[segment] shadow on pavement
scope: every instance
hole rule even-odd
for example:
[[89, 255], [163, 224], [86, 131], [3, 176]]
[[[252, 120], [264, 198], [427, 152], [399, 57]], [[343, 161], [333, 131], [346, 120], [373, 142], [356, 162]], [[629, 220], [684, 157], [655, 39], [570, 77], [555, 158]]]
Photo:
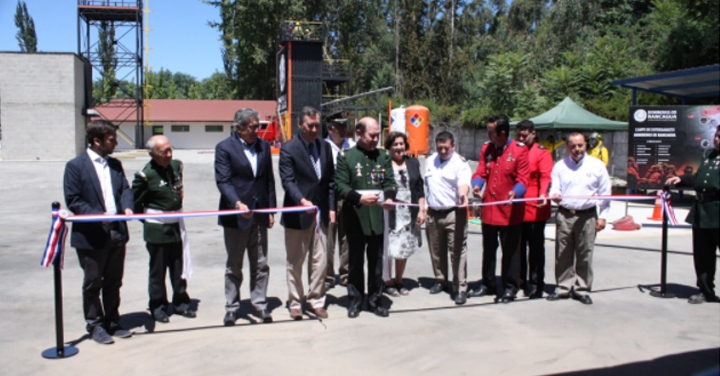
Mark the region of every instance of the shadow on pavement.
[[[691, 296], [699, 291], [696, 287], [679, 284], [671, 283], [666, 284], [667, 289], [667, 293], [673, 294], [678, 299], [687, 299]], [[653, 291], [660, 291], [662, 285], [658, 284], [653, 284], [649, 285], [638, 285], [637, 288], [643, 293]]]
[[625, 364], [612, 367], [594, 369], [552, 374], [550, 375], [559, 376], [588, 376], [611, 375], [616, 376], [657, 375], [694, 375], [701, 376], [718, 375], [720, 372], [720, 347], [669, 355], [650, 360]]
[[[661, 253], [661, 249], [649, 248], [635, 247], [625, 246], [613, 244], [603, 244], [595, 243], [595, 247], [602, 247], [622, 249], [642, 251], [645, 252], [650, 252]], [[673, 254], [691, 256], [694, 254], [691, 252], [676, 251], [668, 250], [668, 254]]]

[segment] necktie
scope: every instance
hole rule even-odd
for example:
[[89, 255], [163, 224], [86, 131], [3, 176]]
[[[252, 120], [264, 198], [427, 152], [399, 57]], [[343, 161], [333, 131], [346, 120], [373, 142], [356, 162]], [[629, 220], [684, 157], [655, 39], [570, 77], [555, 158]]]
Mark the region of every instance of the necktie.
[[319, 180], [321, 177], [320, 164], [318, 163], [318, 159], [314, 151], [314, 143], [310, 143], [308, 147], [310, 158], [315, 170], [317, 176]]

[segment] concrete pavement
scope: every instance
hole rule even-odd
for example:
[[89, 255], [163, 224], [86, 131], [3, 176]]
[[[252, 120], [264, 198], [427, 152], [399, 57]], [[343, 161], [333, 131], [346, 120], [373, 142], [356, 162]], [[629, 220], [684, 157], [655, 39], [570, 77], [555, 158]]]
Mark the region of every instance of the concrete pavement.
[[[493, 303], [493, 298], [471, 298], [465, 306], [456, 306], [447, 294], [429, 295], [427, 290], [433, 282], [427, 245], [410, 258], [405, 276], [411, 295], [392, 299], [390, 318], [379, 318], [365, 311], [354, 321], [346, 316], [347, 290], [337, 287], [329, 291], [329, 319], [291, 321], [286, 308], [287, 291], [283, 229], [278, 224], [270, 233], [270, 281], [268, 294], [275, 323], [257, 324], [249, 317], [240, 319], [235, 327], [222, 327], [224, 311], [223, 279], [225, 256], [221, 229], [214, 218], [199, 218], [186, 221], [192, 246], [195, 274], [187, 289], [199, 308], [196, 320], [171, 315], [169, 324], [154, 323], [147, 311], [147, 257], [140, 223], [131, 222], [121, 306], [122, 323], [136, 332], [131, 339], [117, 339], [114, 345], [98, 345], [85, 336], [80, 290], [82, 275], [74, 249], [68, 247], [63, 276], [65, 339], [78, 347], [81, 353], [71, 358], [53, 361], [41, 358], [41, 351], [55, 345], [52, 271], [38, 266], [49, 228], [51, 201], [63, 202], [62, 181], [64, 162], [0, 162], [0, 334], [0, 375], [71, 374], [228, 374], [232, 373], [277, 374], [303, 373], [328, 374], [450, 374], [454, 375], [641, 374], [689, 375], [720, 364], [720, 304], [687, 305], [686, 298], [695, 291], [690, 228], [671, 228], [669, 237], [668, 282], [677, 299], [650, 298], [647, 289], [660, 283], [660, 228], [643, 219], [651, 215], [652, 205], [629, 208], [637, 222], [653, 225], [634, 232], [602, 231], [598, 236], [594, 260], [595, 279], [590, 307], [571, 300], [555, 302], [522, 299], [507, 305]], [[185, 162], [185, 210], [216, 210], [219, 197], [214, 181], [213, 154], [181, 150], [175, 156]], [[474, 288], [481, 275], [481, 227], [470, 225], [468, 274]], [[129, 178], [149, 160], [145, 153], [119, 153]], [[549, 292], [554, 282], [554, 242], [546, 241], [546, 281]], [[250, 314], [248, 282], [242, 286], [243, 313]], [[612, 220], [624, 215], [624, 203], [612, 202]], [[548, 224], [546, 236], [554, 239], [554, 226]], [[278, 203], [283, 201], [278, 177]], [[678, 209], [678, 218], [684, 219], [683, 209]]]

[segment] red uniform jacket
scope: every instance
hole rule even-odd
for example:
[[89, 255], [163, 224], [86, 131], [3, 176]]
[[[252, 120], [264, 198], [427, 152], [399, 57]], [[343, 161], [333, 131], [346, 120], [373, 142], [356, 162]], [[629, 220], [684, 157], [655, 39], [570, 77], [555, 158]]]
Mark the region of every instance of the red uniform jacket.
[[[529, 167], [527, 146], [510, 138], [504, 148], [498, 149], [493, 143], [488, 142], [484, 145], [480, 154], [478, 167], [472, 178], [472, 185], [481, 187], [487, 182], [487, 187], [484, 194], [482, 202], [487, 203], [507, 200], [509, 191], [515, 191], [517, 198], [523, 198], [528, 185]], [[525, 209], [524, 203], [515, 203], [511, 205], [503, 204], [499, 205], [483, 206], [481, 210], [481, 222], [491, 225], [502, 226], [515, 225], [523, 222]]]
[[[528, 153], [529, 167], [529, 179], [527, 189], [525, 196], [527, 198], [539, 197], [540, 194], [548, 195], [548, 191], [551, 181], [551, 172], [554, 166], [554, 163], [550, 152], [541, 145], [534, 143], [529, 149]], [[551, 215], [551, 204], [548, 199], [545, 206], [538, 208], [537, 206], [542, 201], [526, 201], [524, 221], [528, 222], [547, 221]]]

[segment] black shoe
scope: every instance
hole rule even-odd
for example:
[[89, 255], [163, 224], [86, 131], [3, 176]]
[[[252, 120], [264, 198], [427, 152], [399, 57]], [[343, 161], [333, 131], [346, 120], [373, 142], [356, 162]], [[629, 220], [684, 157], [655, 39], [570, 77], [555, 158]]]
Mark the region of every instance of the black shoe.
[[455, 298], [455, 304], [458, 305], [462, 305], [466, 303], [467, 301], [467, 293], [465, 292], [458, 292]]
[[110, 344], [115, 343], [113, 339], [102, 326], [98, 325], [93, 330], [91, 334], [92, 339], [96, 342], [102, 344]]
[[479, 297], [492, 295], [491, 289], [484, 285], [480, 285], [482, 286], [477, 290], [470, 290], [470, 291], [467, 295], [470, 297]]
[[705, 295], [702, 293], [698, 293], [694, 295], [693, 295], [688, 299], [688, 303], [691, 304], [701, 304], [707, 302]]
[[226, 312], [226, 314], [223, 320], [224, 326], [233, 326], [235, 325], [236, 317], [234, 312]]
[[524, 295], [525, 297], [529, 297], [537, 293], [537, 288], [533, 286], [523, 290], [524, 291]]
[[389, 316], [389, 312], [387, 308], [381, 306], [377, 306], [379, 307], [376, 307], [372, 310], [375, 315], [382, 317], [387, 317]]
[[570, 296], [562, 295], [558, 294], [557, 292], [553, 292], [553, 293], [549, 295], [546, 299], [549, 301], [555, 301], [563, 299], [568, 299], [569, 297]]
[[506, 290], [506, 291], [503, 295], [500, 300], [503, 303], [509, 303], [515, 300], [516, 296], [515, 293], [509, 290]]
[[535, 291], [535, 292], [529, 295], [528, 294], [529, 299], [539, 299], [543, 298], [543, 292], [541, 291]]
[[253, 315], [262, 320], [263, 323], [271, 323], [273, 320], [271, 315], [267, 309], [264, 309], [260, 310], [256, 310], [253, 314]]
[[189, 309], [181, 310], [176, 310], [173, 312], [187, 318], [196, 318], [197, 315], [196, 310], [191, 309], [187, 308]]
[[588, 305], [593, 304], [592, 300], [589, 295], [581, 295], [579, 294], [575, 296], [574, 299], [579, 301], [583, 304], [584, 304]]
[[445, 288], [442, 284], [438, 283], [437, 283], [431, 287], [429, 291], [430, 294], [437, 294], [442, 292], [446, 289]]
[[167, 314], [163, 308], [158, 308], [153, 311], [153, 318], [158, 322], [163, 323], [167, 323], [169, 322], [169, 318]]
[[359, 307], [352, 306], [348, 308], [348, 317], [351, 318], [356, 318], [359, 316], [360, 312], [360, 311]]
[[129, 331], [122, 327], [119, 323], [114, 322], [109, 325], [108, 333], [113, 336], [115, 337], [122, 338], [127, 338], [132, 337], [132, 332]]

